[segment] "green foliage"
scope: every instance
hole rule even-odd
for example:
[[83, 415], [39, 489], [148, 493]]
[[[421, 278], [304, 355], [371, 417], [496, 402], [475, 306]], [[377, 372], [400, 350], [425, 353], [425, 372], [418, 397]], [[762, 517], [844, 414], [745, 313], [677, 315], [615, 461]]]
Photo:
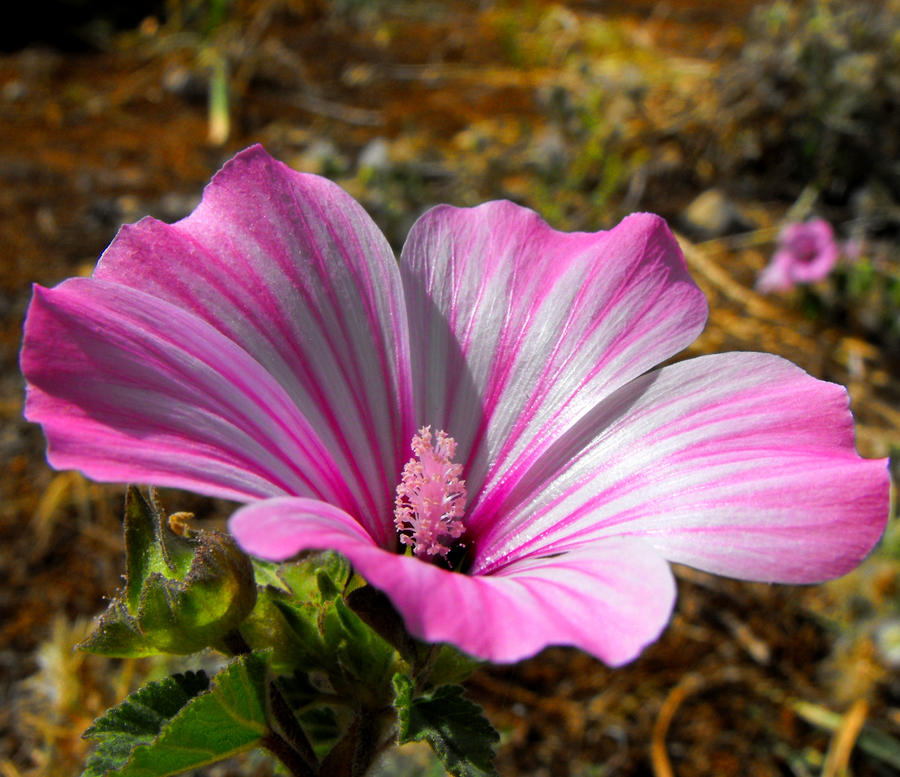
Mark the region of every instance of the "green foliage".
[[462, 682], [467, 679], [481, 662], [461, 652], [451, 645], [442, 645], [437, 648], [436, 655], [432, 663], [427, 678], [429, 684], [433, 686], [448, 685], [454, 685]]
[[[285, 565], [278, 575], [287, 590], [271, 587], [261, 592], [257, 607], [241, 628], [251, 646], [261, 646], [274, 642], [280, 671], [286, 674], [301, 671], [328, 678], [328, 690], [351, 697], [360, 693], [372, 699], [383, 695], [389, 684], [397, 656], [393, 648], [380, 636], [365, 624], [344, 601], [342, 594], [350, 582], [351, 569], [345, 558], [335, 553], [324, 553], [311, 556], [295, 564]], [[273, 635], [272, 622], [280, 624], [279, 633]]]
[[[341, 677], [335, 687], [340, 694], [356, 687], [358, 696], [364, 690], [362, 701], [364, 706], [378, 706], [379, 700], [385, 698], [393, 671], [395, 652], [381, 637], [365, 625], [362, 621], [341, 599], [337, 599], [325, 612], [321, 622], [322, 635], [325, 649], [341, 673], [332, 672], [332, 678]], [[371, 693], [371, 699], [364, 698]]]
[[179, 536], [168, 528], [165, 514], [155, 501], [147, 502], [136, 487], [128, 487], [125, 520], [126, 580], [124, 588], [100, 618], [94, 634], [79, 647], [85, 651], [109, 656], [138, 657], [162, 653], [189, 654], [217, 644], [246, 618], [256, 603], [256, 586], [251, 562], [230, 537], [218, 532], [201, 532], [188, 536]]
[[[276, 569], [271, 565], [258, 564], [257, 579], [267, 583], [260, 589], [256, 606], [240, 627], [243, 635], [251, 647], [271, 647], [274, 651], [273, 666], [279, 674], [292, 675], [295, 671], [317, 672], [329, 677], [343, 678], [347, 675], [373, 678], [360, 666], [368, 662], [369, 656], [353, 659], [345, 654], [349, 643], [364, 633], [376, 637], [343, 602], [342, 595], [350, 583], [352, 571], [346, 559], [337, 553], [325, 552], [310, 555], [296, 563], [282, 565]], [[382, 640], [366, 643], [382, 661], [393, 660], [393, 650]]]
[[428, 694], [416, 696], [412, 679], [399, 673], [393, 679], [396, 695], [395, 702], [398, 712], [399, 728], [398, 739], [401, 744], [414, 741], [428, 741], [446, 770], [455, 777], [488, 777], [496, 774], [492, 763], [494, 746], [499, 739], [498, 734], [484, 716], [480, 707], [463, 697], [462, 686], [445, 685]]
[[82, 777], [165, 777], [214, 762], [259, 745], [269, 730], [266, 720], [266, 690], [267, 656], [250, 653], [238, 659], [216, 676], [212, 686], [204, 673], [176, 675], [146, 686], [133, 694], [94, 723], [84, 736], [100, 743], [89, 759]]
[[126, 583], [83, 648], [108, 655], [194, 652], [210, 645], [238, 657], [210, 681], [203, 673], [179, 675], [145, 686], [95, 722], [84, 736], [98, 742], [82, 777], [164, 777], [203, 766], [255, 747], [268, 748], [292, 773], [312, 777], [338, 774], [360, 777], [397, 732], [401, 742], [427, 741], [454, 777], [492, 776], [492, 746], [497, 737], [477, 706], [461, 697], [462, 688], [449, 684], [467, 676], [475, 663], [449, 646], [425, 646], [411, 638], [389, 600], [354, 576], [347, 559], [335, 553], [311, 553], [295, 563], [279, 565], [250, 561], [226, 536], [173, 530], [151, 492], [150, 502], [130, 487], [126, 503]]

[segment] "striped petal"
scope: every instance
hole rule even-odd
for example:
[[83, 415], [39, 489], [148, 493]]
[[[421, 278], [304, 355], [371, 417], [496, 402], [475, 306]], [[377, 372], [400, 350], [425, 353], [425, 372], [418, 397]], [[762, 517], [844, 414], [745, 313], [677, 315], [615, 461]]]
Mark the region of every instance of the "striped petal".
[[657, 638], [669, 619], [676, 591], [668, 564], [645, 543], [633, 539], [611, 538], [588, 548], [548, 558], [522, 560], [489, 577], [473, 577], [451, 572], [412, 557], [392, 554], [376, 546], [351, 516], [327, 504], [306, 499], [271, 499], [244, 507], [231, 518], [229, 529], [246, 551], [271, 560], [283, 560], [305, 549], [333, 549], [343, 553], [366, 580], [389, 596], [412, 634], [430, 643], [449, 642], [477, 658], [498, 662], [513, 662], [529, 656], [549, 645], [576, 645], [614, 666], [631, 660], [648, 644]]
[[351, 505], [354, 499], [323, 443], [287, 393], [257, 361], [206, 322], [161, 299], [118, 284], [89, 279], [72, 279], [53, 289], [36, 288], [28, 316], [21, 362], [27, 381], [26, 417], [45, 426], [50, 464], [59, 469], [77, 468], [96, 480], [144, 482], [181, 487], [212, 495], [243, 500], [286, 494], [304, 494]]
[[535, 213], [508, 202], [492, 202], [469, 210], [442, 206], [429, 211], [414, 226], [401, 255], [401, 267], [410, 323], [413, 372], [422, 378], [415, 386], [417, 422], [441, 427], [457, 440], [470, 493], [478, 495], [467, 511], [466, 524], [476, 537], [498, 519], [499, 504], [551, 446], [604, 398], [631, 379], [688, 346], [702, 330], [707, 314], [706, 301], [687, 273], [680, 250], [664, 222], [651, 214], [634, 214], [610, 232], [564, 234], [551, 229]]
[[385, 238], [361, 207], [336, 185], [322, 178], [294, 172], [255, 146], [237, 155], [211, 180], [197, 209], [184, 220], [170, 226], [149, 218], [123, 228], [103, 256], [93, 277], [135, 288], [167, 301], [203, 320], [253, 357], [291, 397], [344, 477], [353, 496], [353, 504], [346, 505], [368, 525], [384, 524], [378, 536], [388, 542], [393, 488], [414, 431], [405, 308], [396, 261]]
[[889, 478], [885, 460], [862, 460], [856, 453], [846, 391], [842, 387], [813, 379], [801, 369], [774, 355], [734, 353], [695, 358], [642, 376], [612, 395], [551, 449], [507, 497], [493, 527], [481, 539], [473, 572], [485, 574], [525, 558], [591, 545], [613, 536], [642, 538], [668, 560], [735, 577], [774, 582], [814, 582], [844, 574], [861, 561], [882, 535], [888, 514]]

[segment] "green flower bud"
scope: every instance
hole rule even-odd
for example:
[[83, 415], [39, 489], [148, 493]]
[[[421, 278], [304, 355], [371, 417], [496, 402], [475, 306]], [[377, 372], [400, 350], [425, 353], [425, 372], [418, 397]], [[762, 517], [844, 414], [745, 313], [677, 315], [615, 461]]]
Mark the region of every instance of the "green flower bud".
[[187, 654], [220, 644], [225, 636], [239, 627], [256, 604], [257, 590], [251, 561], [228, 535], [213, 531], [193, 532], [186, 528], [184, 513], [167, 520], [153, 493], [149, 503], [134, 486], [128, 488], [126, 500], [125, 535], [127, 576], [124, 588], [100, 618], [94, 634], [79, 647], [87, 651], [111, 656], [132, 657], [164, 653]]

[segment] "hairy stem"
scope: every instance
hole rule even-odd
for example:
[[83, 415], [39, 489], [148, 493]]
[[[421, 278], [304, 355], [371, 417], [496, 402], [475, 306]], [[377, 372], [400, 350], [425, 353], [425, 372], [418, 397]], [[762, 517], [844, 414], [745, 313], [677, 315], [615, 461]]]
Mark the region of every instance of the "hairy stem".
[[[279, 689], [277, 681], [269, 682], [269, 699], [272, 715], [281, 733], [271, 730], [269, 736], [264, 739], [264, 746], [272, 752], [294, 775], [310, 775], [314, 777], [318, 772], [318, 760], [307, 737], [290, 706]], [[239, 630], [234, 630], [225, 635], [222, 642], [228, 651], [235, 655], [245, 654], [251, 652], [251, 648]], [[301, 771], [295, 771], [298, 765], [303, 767]]]
[[317, 777], [317, 770], [313, 769], [287, 741], [273, 730], [262, 739], [262, 746], [278, 759], [293, 777]]

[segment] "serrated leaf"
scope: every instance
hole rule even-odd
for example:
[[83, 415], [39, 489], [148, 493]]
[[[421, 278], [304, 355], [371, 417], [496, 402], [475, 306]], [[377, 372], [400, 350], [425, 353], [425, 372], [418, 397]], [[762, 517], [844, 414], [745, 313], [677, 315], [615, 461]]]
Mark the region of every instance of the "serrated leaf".
[[112, 773], [126, 763], [135, 747], [153, 742], [159, 735], [164, 725], [189, 703], [191, 699], [209, 689], [209, 679], [204, 672], [189, 672], [168, 677], [161, 681], [150, 683], [129, 696], [121, 703], [96, 720], [82, 736], [87, 739], [93, 739], [100, 743], [87, 761], [83, 777], [100, 777]]
[[399, 744], [415, 741], [428, 741], [446, 770], [454, 777], [497, 777], [493, 765], [493, 746], [500, 739], [478, 705], [463, 697], [463, 687], [454, 685], [445, 685], [428, 694], [415, 696], [413, 682], [407, 675], [397, 674], [393, 679], [399, 727]]
[[167, 720], [164, 713], [178, 705], [166, 696], [172, 692], [171, 686], [155, 689], [143, 698], [153, 702], [153, 710], [162, 720], [155, 736], [148, 741], [148, 733], [153, 725], [135, 726], [135, 714], [117, 713], [132, 697], [99, 720], [85, 735], [103, 740], [97, 752], [92, 756], [82, 777], [166, 777], [215, 762], [257, 746], [269, 730], [266, 713], [268, 655], [256, 653], [242, 656], [214, 677], [209, 689], [190, 697]]

